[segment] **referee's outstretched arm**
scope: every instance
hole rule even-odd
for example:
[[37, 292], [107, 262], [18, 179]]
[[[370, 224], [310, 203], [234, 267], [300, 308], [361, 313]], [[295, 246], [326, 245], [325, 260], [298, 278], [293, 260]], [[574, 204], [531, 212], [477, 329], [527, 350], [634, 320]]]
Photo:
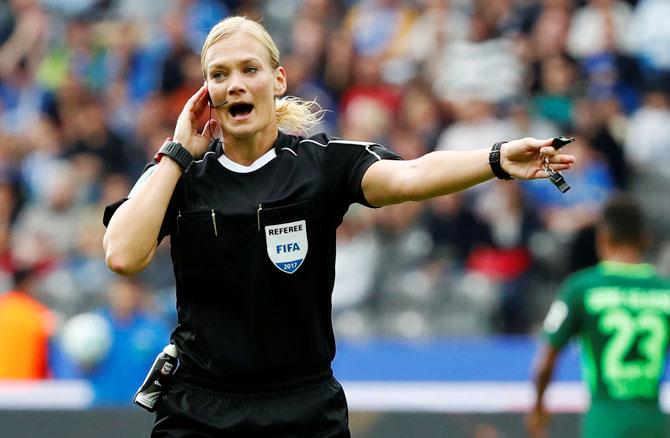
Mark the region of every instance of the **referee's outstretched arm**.
[[[421, 200], [456, 192], [493, 178], [494, 174], [489, 163], [490, 148], [471, 151], [443, 151], [433, 152], [410, 161], [380, 160], [369, 167], [362, 180], [362, 188], [367, 201], [374, 206], [381, 206], [413, 200]], [[528, 137], [502, 144], [500, 162], [502, 169], [514, 178], [525, 179], [546, 178], [547, 174], [544, 170], [543, 156], [547, 156], [553, 170], [559, 171], [569, 169], [574, 161], [574, 156], [558, 153], [551, 145], [552, 139], [537, 139]]]

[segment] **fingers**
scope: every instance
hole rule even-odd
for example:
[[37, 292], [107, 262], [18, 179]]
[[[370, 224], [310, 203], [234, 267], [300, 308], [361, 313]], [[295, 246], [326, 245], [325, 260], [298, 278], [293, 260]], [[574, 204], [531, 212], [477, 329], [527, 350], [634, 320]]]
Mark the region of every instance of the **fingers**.
[[550, 167], [555, 171], [562, 171], [571, 169], [571, 165], [569, 164], [555, 164]]
[[214, 119], [208, 120], [203, 129], [202, 136], [210, 136], [213, 138], [219, 139], [223, 136], [218, 121]]
[[191, 98], [191, 99], [195, 98], [193, 104], [193, 111], [198, 118], [202, 114], [203, 110], [207, 107], [207, 98], [208, 92], [206, 82]]
[[565, 154], [555, 154], [557, 155], [549, 156], [549, 164], [565, 164], [570, 165], [574, 163], [575, 161], [575, 157], [571, 155]]
[[[540, 179], [549, 178], [550, 175], [542, 168], [537, 168], [532, 171], [531, 176], [527, 179]], [[554, 172], [568, 171], [572, 168], [570, 164], [555, 164], [550, 166]], [[569, 174], [566, 174], [566, 178], [569, 179]]]
[[[549, 166], [554, 172], [568, 171], [571, 169], [574, 162], [574, 157], [567, 155], [562, 154], [556, 156], [550, 157], [549, 162]], [[535, 164], [531, 174], [534, 175], [529, 178], [548, 178], [549, 174], [544, 170], [544, 163], [540, 164]], [[567, 175], [566, 178], [570, 178]]]
[[555, 164], [550, 167], [553, 169], [557, 172], [559, 172], [562, 170], [569, 170], [573, 167], [569, 164]]
[[184, 106], [184, 111], [196, 113], [194, 114], [198, 115], [202, 112], [206, 103], [207, 89], [206, 84], [204, 84], [189, 98]]
[[207, 88], [206, 84], [204, 84], [187, 100], [187, 105], [189, 104], [193, 105], [206, 93], [207, 89]]

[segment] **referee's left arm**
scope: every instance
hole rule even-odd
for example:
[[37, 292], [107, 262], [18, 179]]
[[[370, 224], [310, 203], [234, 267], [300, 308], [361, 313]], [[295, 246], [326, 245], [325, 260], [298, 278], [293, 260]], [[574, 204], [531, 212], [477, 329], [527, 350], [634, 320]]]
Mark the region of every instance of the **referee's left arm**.
[[[468, 151], [440, 151], [427, 154], [414, 160], [403, 161], [381, 160], [371, 165], [364, 174], [361, 185], [365, 199], [373, 206], [381, 206], [409, 201], [418, 201], [459, 191], [490, 179], [494, 176], [489, 160], [490, 148]], [[559, 153], [551, 146], [551, 139], [525, 138], [504, 143], [500, 150], [500, 167], [513, 177], [523, 179], [546, 178], [543, 157], [547, 157], [552, 169], [558, 171], [570, 169], [575, 157]]]
[[474, 151], [445, 151], [433, 152], [413, 160], [402, 161], [394, 160], [381, 160], [371, 165], [364, 175], [361, 184], [365, 199], [372, 205], [377, 207], [409, 201], [417, 201], [451, 193], [464, 189], [492, 178], [493, 174], [488, 163], [488, 149], [482, 149]]

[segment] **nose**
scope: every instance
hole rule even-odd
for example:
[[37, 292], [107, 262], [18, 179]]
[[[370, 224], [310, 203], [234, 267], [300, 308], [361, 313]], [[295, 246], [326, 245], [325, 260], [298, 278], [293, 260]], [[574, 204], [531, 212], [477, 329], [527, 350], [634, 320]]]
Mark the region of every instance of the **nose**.
[[227, 91], [228, 95], [234, 95], [244, 93], [246, 89], [243, 80], [242, 75], [237, 72], [233, 72], [230, 76], [228, 82], [228, 87]]

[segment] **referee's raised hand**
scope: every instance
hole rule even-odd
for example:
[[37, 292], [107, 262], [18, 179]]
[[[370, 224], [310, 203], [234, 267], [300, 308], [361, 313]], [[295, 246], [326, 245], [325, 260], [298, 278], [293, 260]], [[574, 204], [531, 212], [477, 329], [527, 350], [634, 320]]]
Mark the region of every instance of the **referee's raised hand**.
[[190, 152], [194, 158], [201, 157], [207, 149], [210, 140], [209, 133], [218, 132], [219, 128], [219, 124], [217, 120], [211, 119], [207, 122], [201, 134], [197, 132], [197, 125], [203, 113], [208, 107], [208, 91], [206, 82], [194, 95], [190, 97], [184, 106], [178, 118], [173, 136], [173, 140], [179, 143]]

